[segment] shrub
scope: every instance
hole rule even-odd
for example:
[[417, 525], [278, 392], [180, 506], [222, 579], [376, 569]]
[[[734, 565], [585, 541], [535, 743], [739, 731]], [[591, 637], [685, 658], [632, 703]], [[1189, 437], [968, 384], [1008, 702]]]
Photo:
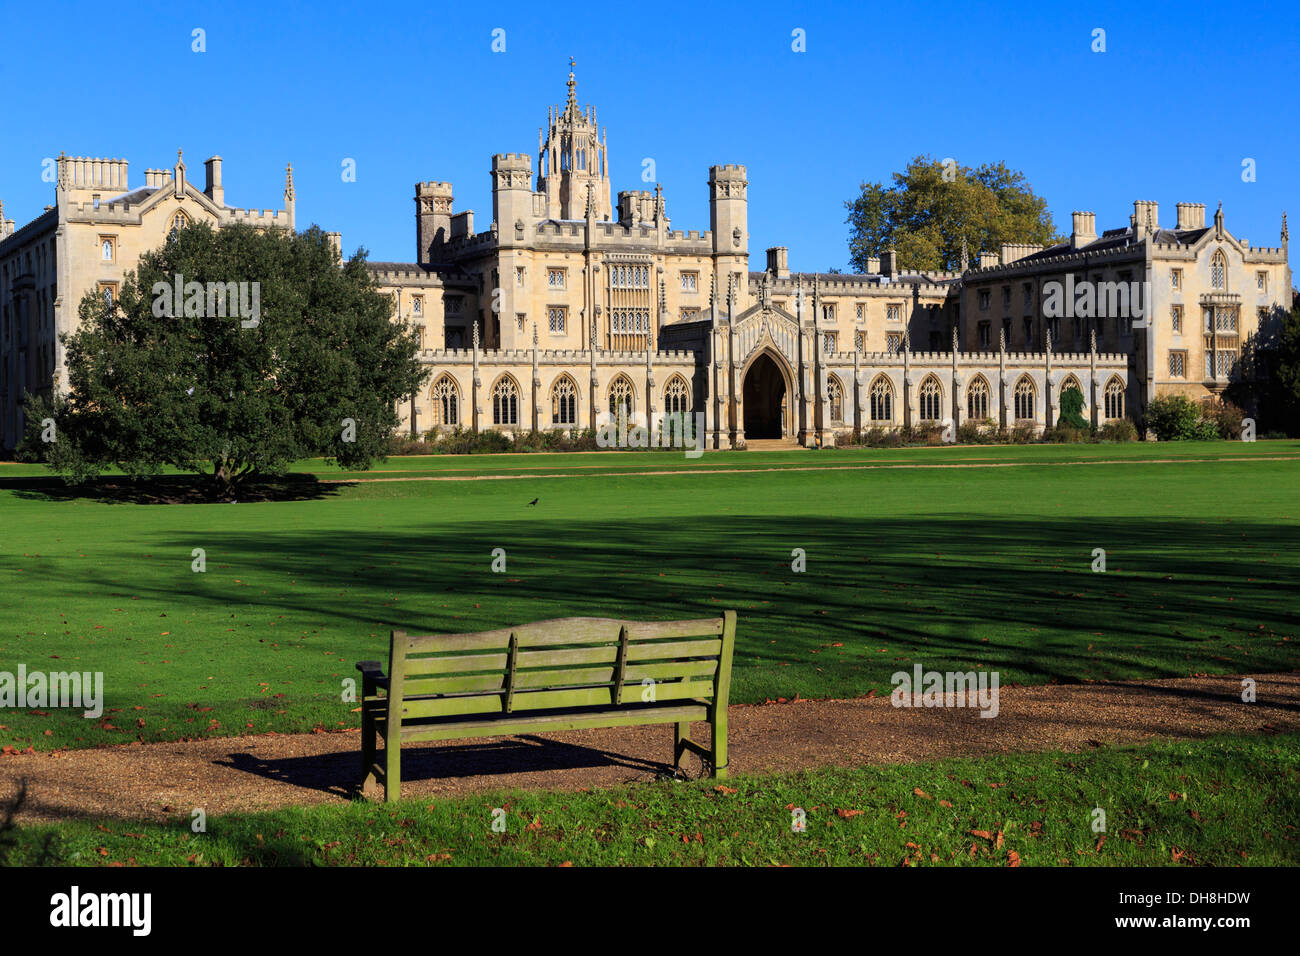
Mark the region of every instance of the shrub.
[[1035, 432], [1035, 426], [1029, 423], [1018, 423], [1010, 429], [1006, 436], [1006, 440], [1013, 444], [1024, 444], [1029, 443], [1033, 440]]
[[1137, 429], [1131, 420], [1125, 418], [1111, 421], [1104, 424], [1098, 431], [1098, 440], [1108, 442], [1127, 442], [1136, 441], [1138, 437]]
[[1092, 440], [1091, 428], [1078, 428], [1068, 424], [1059, 424], [1054, 428], [1045, 430], [1042, 440], [1054, 443], [1077, 443], [1088, 442]]
[[1212, 398], [1207, 398], [1201, 404], [1201, 415], [1203, 419], [1213, 424], [1217, 433], [1217, 437], [1228, 440], [1236, 440], [1241, 437], [1243, 422], [1245, 417], [1244, 412], [1240, 408], [1228, 401], [1217, 401]]
[[1146, 425], [1161, 441], [1182, 440], [1194, 440], [1217, 437], [1219, 429], [1211, 423], [1209, 429], [1202, 427], [1201, 409], [1190, 399], [1182, 395], [1167, 395], [1154, 398], [1146, 408]]

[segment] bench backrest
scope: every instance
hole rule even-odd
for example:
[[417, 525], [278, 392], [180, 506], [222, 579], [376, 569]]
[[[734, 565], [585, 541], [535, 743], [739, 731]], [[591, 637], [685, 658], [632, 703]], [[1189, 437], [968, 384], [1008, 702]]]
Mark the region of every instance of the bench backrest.
[[727, 610], [721, 617], [663, 622], [641, 622], [596, 618], [565, 618], [476, 633], [418, 636], [395, 630], [391, 637], [388, 705], [390, 721], [446, 716], [518, 712], [554, 708], [595, 708], [678, 700], [728, 701], [736, 612]]

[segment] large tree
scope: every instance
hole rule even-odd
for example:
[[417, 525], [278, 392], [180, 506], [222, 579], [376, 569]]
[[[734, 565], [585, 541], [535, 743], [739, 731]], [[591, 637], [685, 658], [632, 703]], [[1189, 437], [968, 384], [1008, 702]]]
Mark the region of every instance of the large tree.
[[70, 391], [66, 398], [28, 400], [26, 450], [43, 458], [70, 480], [85, 480], [113, 464], [133, 476], [155, 474], [164, 466], [210, 474], [224, 493], [255, 475], [282, 475], [293, 460], [325, 455], [350, 468], [365, 467], [382, 454], [388, 437], [397, 424], [396, 402], [417, 388], [425, 375], [416, 359], [416, 334], [391, 320], [391, 300], [377, 291], [364, 263], [364, 250], [340, 264], [327, 235], [314, 226], [302, 234], [237, 224], [219, 229], [198, 225], [176, 231], [162, 247], [142, 256], [113, 303], [91, 292], [79, 304], [80, 330], [63, 336]]
[[1060, 240], [1044, 199], [1034, 194], [1024, 174], [1000, 163], [971, 168], [918, 155], [902, 173], [893, 174], [893, 186], [862, 182], [860, 196], [844, 204], [848, 210], [850, 262], [856, 271], [867, 272], [867, 259], [892, 248], [897, 251], [900, 268], [957, 271], [961, 266], [963, 240], [972, 260], [981, 251], [997, 251], [1002, 242], [1049, 245]]

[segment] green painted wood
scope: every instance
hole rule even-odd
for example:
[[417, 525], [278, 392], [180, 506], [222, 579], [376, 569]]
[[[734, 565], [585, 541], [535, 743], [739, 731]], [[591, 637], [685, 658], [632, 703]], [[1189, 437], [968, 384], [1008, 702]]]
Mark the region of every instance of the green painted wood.
[[469, 673], [481, 671], [501, 671], [507, 666], [508, 654], [503, 652], [456, 655], [445, 655], [433, 657], [407, 656], [406, 672], [408, 676], [421, 675], [446, 675], [458, 673]]
[[721, 638], [690, 641], [676, 641], [657, 643], [637, 643], [629, 645], [628, 661], [641, 661], [666, 660], [693, 657], [718, 657], [722, 648]]
[[625, 681], [628, 647], [628, 631], [626, 627], [621, 627], [619, 635], [618, 654], [615, 665], [615, 675], [613, 691], [613, 699], [617, 702], [621, 702], [623, 698], [623, 686]]
[[718, 668], [718, 660], [692, 660], [659, 662], [640, 664], [628, 664], [626, 671], [626, 681], [638, 683], [645, 678], [660, 680], [671, 680], [684, 677], [706, 676], [711, 677], [715, 675]]
[[722, 645], [716, 693], [711, 710], [710, 722], [712, 726], [713, 764], [713, 776], [721, 780], [729, 775], [729, 762], [727, 736], [728, 730], [728, 717], [727, 712], [736, 627], [736, 611], [724, 611]]
[[506, 673], [500, 670], [493, 674], [473, 675], [462, 675], [446, 677], [407, 679], [404, 684], [404, 693], [408, 699], [428, 696], [472, 692], [505, 691]]
[[505, 710], [508, 714], [514, 710], [514, 700], [516, 684], [517, 666], [517, 661], [519, 649], [518, 635], [512, 634], [510, 639], [507, 670], [507, 689], [505, 705]]
[[[472, 695], [404, 700], [402, 711], [403, 719], [482, 713], [501, 713], [504, 706], [503, 698], [499, 695]], [[610, 686], [559, 690], [517, 691], [512, 703], [515, 710], [608, 706], [614, 703]]]
[[[710, 680], [695, 680], [693, 681], [667, 682], [657, 682], [654, 686], [654, 701], [659, 702], [684, 699], [711, 699], [715, 692], [715, 683]], [[643, 702], [644, 687], [638, 683], [622, 688], [618, 703], [622, 704], [639, 703]]]
[[571, 649], [535, 650], [521, 650], [519, 660], [521, 668], [528, 668], [573, 665], [613, 663], [617, 659], [618, 647], [616, 643], [608, 645]]
[[517, 713], [506, 719], [492, 721], [486, 725], [481, 721], [404, 726], [401, 731], [401, 742], [449, 740], [511, 735], [532, 732], [557, 732], [571, 730], [700, 721], [707, 720], [708, 707], [695, 705], [678, 705], [649, 709], [637, 712], [624, 709], [532, 718]]

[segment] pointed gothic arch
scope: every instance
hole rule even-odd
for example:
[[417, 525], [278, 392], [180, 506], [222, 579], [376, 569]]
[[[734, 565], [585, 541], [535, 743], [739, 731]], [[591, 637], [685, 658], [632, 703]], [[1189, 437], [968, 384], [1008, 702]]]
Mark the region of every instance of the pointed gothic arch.
[[621, 409], [626, 420], [630, 421], [635, 408], [635, 389], [630, 379], [624, 373], [619, 373], [611, 382], [607, 390], [609, 412], [612, 419], [617, 420]]
[[929, 374], [922, 382], [918, 391], [918, 400], [919, 420], [925, 422], [937, 422], [942, 419], [943, 399], [943, 392], [942, 385], [937, 376]]
[[743, 428], [746, 438], [788, 438], [795, 433], [794, 412], [794, 374], [785, 358], [769, 338], [765, 337], [760, 345], [751, 352], [741, 371], [741, 421], [737, 423]]
[[692, 403], [690, 386], [681, 374], [673, 374], [664, 387], [664, 411], [669, 414], [684, 414], [690, 412]]
[[435, 380], [430, 390], [434, 426], [460, 426], [460, 390], [455, 380], [445, 372]]
[[844, 419], [843, 402], [844, 388], [840, 379], [833, 373], [827, 376], [827, 394], [829, 409], [829, 415], [831, 423], [842, 423]]
[[561, 426], [576, 426], [578, 409], [578, 390], [576, 382], [566, 373], [562, 373], [554, 381], [550, 391], [552, 415], [551, 424]]
[[1104, 414], [1106, 419], [1118, 419], [1124, 417], [1124, 396], [1125, 388], [1123, 382], [1118, 375], [1112, 375], [1104, 388]]
[[967, 387], [967, 419], [974, 421], [982, 421], [990, 418], [990, 401], [991, 389], [988, 381], [983, 374], [977, 374], [970, 382]]
[[894, 419], [895, 392], [894, 385], [889, 376], [881, 372], [872, 382], [869, 391], [870, 420], [874, 423], [890, 424]]
[[519, 421], [520, 390], [517, 381], [508, 373], [503, 373], [494, 384], [490, 392], [492, 399], [494, 425], [517, 426]]
[[1024, 373], [1019, 379], [1014, 387], [1013, 400], [1014, 418], [1018, 421], [1036, 421], [1036, 405], [1037, 391], [1032, 377]]

